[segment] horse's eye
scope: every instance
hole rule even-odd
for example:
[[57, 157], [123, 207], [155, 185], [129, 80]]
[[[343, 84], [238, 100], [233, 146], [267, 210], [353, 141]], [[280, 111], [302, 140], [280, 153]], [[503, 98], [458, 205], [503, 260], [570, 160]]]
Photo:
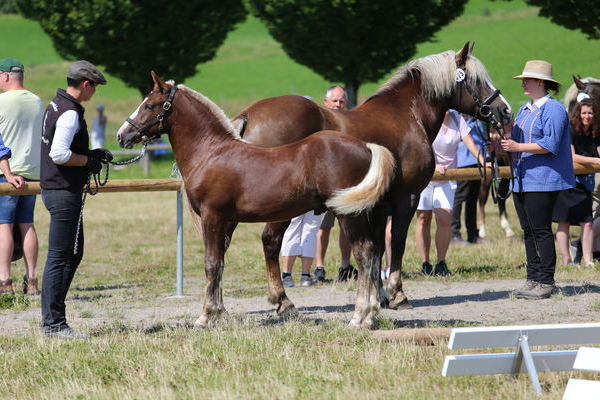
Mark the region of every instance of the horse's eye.
[[150, 110], [154, 107], [153, 106], [147, 103], [146, 105], [145, 103], [145, 108], [146, 110]]

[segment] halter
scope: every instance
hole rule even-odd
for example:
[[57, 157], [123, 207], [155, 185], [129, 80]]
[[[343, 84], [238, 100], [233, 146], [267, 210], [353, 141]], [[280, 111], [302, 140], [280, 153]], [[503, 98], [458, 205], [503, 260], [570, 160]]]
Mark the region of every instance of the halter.
[[[477, 115], [488, 122], [493, 129], [495, 129], [502, 139], [506, 139], [503, 133], [498, 127], [500, 124], [492, 111], [491, 104], [502, 92], [498, 89], [494, 90], [488, 97], [482, 100], [472, 86], [466, 82], [466, 73], [465, 69], [458, 67], [455, 72], [455, 81], [460, 85], [462, 84], [473, 99], [477, 107]], [[501, 180], [498, 159], [494, 150], [490, 152], [492, 167], [492, 177], [491, 184], [492, 198], [495, 204], [500, 200], [506, 200], [512, 193], [510, 188], [506, 196], [501, 196], [498, 191]], [[487, 177], [487, 169], [482, 165], [480, 169], [480, 175], [484, 181]], [[509, 163], [511, 174], [510, 179], [514, 178], [512, 157], [508, 152]], [[489, 134], [485, 145], [490, 145]], [[459, 104], [461, 101], [461, 92], [459, 92]]]
[[175, 95], [178, 89], [174, 84], [170, 90], [168, 98], [163, 104], [162, 108], [160, 112], [155, 118], [155, 119], [142, 126], [130, 118], [127, 118], [127, 122], [135, 128], [139, 134], [144, 135], [145, 132], [155, 125], [159, 123], [159, 133], [164, 133], [163, 121], [166, 115], [172, 107], [172, 103]]

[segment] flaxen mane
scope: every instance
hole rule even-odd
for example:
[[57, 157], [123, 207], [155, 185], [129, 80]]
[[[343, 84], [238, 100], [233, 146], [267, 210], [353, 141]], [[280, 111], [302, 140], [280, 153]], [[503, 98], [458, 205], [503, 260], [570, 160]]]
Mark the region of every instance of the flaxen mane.
[[240, 135], [222, 109], [208, 98], [200, 93], [182, 84], [177, 85], [179, 90], [182, 90], [188, 93], [195, 99], [206, 106], [209, 110], [215, 117], [224, 127], [229, 134], [233, 137], [238, 140], [243, 141]]
[[[455, 72], [457, 68], [455, 60], [456, 52], [451, 50], [445, 52], [417, 59], [400, 68], [393, 77], [380, 87], [380, 88], [371, 98], [388, 93], [394, 90], [408, 79], [413, 79], [416, 73], [420, 74], [421, 80], [421, 88], [425, 96], [429, 99], [444, 97], [451, 94], [456, 84], [455, 77]], [[478, 82], [488, 82], [491, 86], [491, 79], [483, 64], [474, 56], [469, 55], [466, 64], [466, 76], [467, 82], [472, 86], [476, 86]]]

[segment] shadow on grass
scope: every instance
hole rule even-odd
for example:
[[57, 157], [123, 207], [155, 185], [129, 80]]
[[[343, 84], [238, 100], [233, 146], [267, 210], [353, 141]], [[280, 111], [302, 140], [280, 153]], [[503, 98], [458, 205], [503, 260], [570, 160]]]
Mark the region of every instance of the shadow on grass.
[[141, 284], [118, 284], [116, 285], [98, 285], [85, 287], [77, 286], [76, 285], [75, 290], [80, 291], [94, 291], [113, 290], [133, 288], [138, 287], [143, 287], [147, 285]]
[[[392, 329], [405, 328], [422, 328], [457, 327], [480, 326], [482, 323], [475, 321], [468, 321], [456, 319], [440, 320], [432, 320], [424, 319], [408, 320], [392, 319]], [[380, 329], [379, 325], [375, 325], [374, 329]]]
[[439, 296], [421, 299], [411, 299], [410, 303], [414, 308], [421, 307], [440, 306], [464, 303], [465, 302], [489, 302], [508, 298], [511, 292], [507, 290], [503, 290], [501, 291], [486, 291], [479, 293], [464, 295]]
[[595, 285], [591, 284], [584, 284], [578, 285], [559, 286], [560, 292], [565, 296], [575, 296], [584, 294], [588, 293], [592, 293], [596, 294], [600, 293], [600, 286]]

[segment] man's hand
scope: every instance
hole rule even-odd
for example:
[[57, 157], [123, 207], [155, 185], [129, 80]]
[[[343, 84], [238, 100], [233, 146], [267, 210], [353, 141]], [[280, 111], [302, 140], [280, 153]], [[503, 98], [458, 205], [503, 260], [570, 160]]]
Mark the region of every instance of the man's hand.
[[441, 165], [437, 164], [436, 164], [435, 168], [435, 172], [436, 172], [443, 176], [445, 175], [447, 168]]
[[7, 182], [11, 184], [18, 190], [22, 190], [26, 188], [27, 187], [27, 183], [24, 179], [24, 178], [18, 175], [8, 175], [10, 176], [6, 176]]
[[98, 160], [102, 162], [107, 163], [113, 160], [113, 156], [111, 152], [110, 151], [106, 149], [98, 148], [99, 149], [94, 149], [89, 152], [90, 155]]
[[102, 169], [102, 163], [96, 158], [92, 155], [91, 154], [87, 156], [88, 158], [86, 165], [87, 170], [92, 173], [95, 174], [99, 174]]

